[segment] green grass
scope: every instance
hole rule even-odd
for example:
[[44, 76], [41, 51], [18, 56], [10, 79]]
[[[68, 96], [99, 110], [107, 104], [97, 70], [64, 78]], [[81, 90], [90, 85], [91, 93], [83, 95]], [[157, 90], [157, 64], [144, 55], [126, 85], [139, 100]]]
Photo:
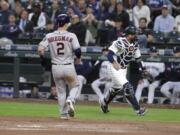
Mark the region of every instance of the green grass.
[[[143, 117], [139, 117], [135, 115], [134, 111], [129, 107], [114, 107], [110, 106], [110, 110], [111, 112], [107, 114], [103, 114], [100, 110], [99, 106], [76, 105], [76, 117], [77, 119], [86, 120], [86, 119], [91, 120], [104, 120], [119, 121], [117, 120], [126, 121], [148, 121], [169, 122], [176, 122], [180, 123], [180, 110], [174, 109], [157, 109], [149, 108], [148, 111], [147, 115]], [[58, 118], [59, 117], [58, 106], [57, 104], [48, 104], [28, 103], [7, 102], [0, 102], [0, 116], [12, 116], [33, 117], [54, 117]]]

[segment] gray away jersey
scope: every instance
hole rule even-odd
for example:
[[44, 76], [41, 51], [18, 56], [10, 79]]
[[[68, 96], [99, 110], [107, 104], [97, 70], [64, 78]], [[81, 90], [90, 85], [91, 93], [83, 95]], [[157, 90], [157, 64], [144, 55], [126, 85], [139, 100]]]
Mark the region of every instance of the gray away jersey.
[[122, 37], [118, 38], [116, 41], [115, 40], [109, 48], [109, 50], [113, 51], [115, 54], [114, 59], [120, 64], [122, 68], [127, 68], [127, 66], [131, 60], [132, 61], [135, 58], [139, 58], [141, 55], [139, 48], [137, 43], [129, 43], [126, 38]]
[[74, 61], [74, 53], [73, 51], [81, 47], [78, 40], [75, 34], [72, 33], [67, 31], [62, 32], [58, 31], [54, 31], [54, 32], [47, 34], [43, 40], [41, 41], [39, 45], [44, 47], [45, 48], [49, 46], [51, 57], [51, 62], [55, 64], [62, 64], [73, 63]]

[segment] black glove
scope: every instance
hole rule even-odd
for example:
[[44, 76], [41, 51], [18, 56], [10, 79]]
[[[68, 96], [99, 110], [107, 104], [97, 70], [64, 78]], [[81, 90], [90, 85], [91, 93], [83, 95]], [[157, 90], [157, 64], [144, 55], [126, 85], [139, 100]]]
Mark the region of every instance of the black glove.
[[141, 78], [147, 79], [148, 81], [152, 82], [153, 80], [153, 76], [145, 69], [146, 70], [142, 70], [141, 73]]

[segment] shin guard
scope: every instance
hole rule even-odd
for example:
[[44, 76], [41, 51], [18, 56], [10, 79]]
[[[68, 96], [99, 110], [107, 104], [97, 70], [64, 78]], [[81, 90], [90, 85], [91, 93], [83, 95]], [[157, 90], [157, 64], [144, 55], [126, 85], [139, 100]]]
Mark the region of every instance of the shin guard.
[[140, 108], [139, 102], [138, 104], [136, 97], [135, 98], [135, 94], [133, 88], [133, 87], [128, 81], [126, 84], [125, 83], [123, 87], [126, 99], [128, 102], [129, 103], [131, 104], [134, 110], [139, 110]]

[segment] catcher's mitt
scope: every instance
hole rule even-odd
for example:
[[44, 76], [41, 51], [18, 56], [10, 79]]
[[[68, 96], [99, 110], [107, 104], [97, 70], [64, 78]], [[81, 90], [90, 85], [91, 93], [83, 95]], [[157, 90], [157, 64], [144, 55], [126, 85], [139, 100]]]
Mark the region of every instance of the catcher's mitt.
[[141, 78], [147, 79], [148, 80], [152, 82], [153, 81], [153, 77], [147, 70], [143, 70], [141, 73]]

